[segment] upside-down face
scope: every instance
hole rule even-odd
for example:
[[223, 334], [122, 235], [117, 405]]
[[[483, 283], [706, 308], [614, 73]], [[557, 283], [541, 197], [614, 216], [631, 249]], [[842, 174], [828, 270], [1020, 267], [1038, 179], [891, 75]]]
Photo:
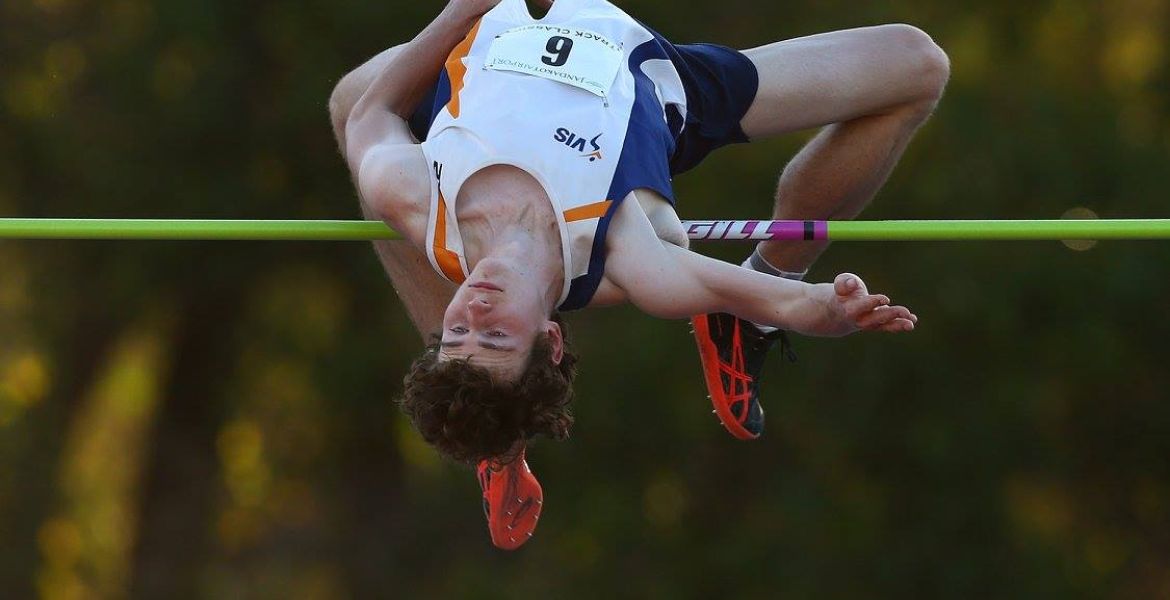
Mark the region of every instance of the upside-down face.
[[563, 341], [561, 328], [549, 318], [548, 309], [542, 300], [544, 291], [536, 279], [519, 272], [507, 262], [484, 258], [476, 267], [455, 293], [445, 312], [440, 347], [442, 360], [467, 359], [473, 364], [484, 367], [503, 380], [513, 380], [523, 371], [535, 339], [542, 333], [548, 333], [553, 349], [552, 358], [555, 365], [562, 357]]

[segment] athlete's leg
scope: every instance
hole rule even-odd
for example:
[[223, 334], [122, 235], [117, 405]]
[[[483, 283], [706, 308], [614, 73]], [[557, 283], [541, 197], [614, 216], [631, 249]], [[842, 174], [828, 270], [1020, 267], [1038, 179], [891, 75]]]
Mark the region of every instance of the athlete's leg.
[[[825, 127], [788, 163], [779, 180], [773, 219], [851, 219], [867, 205], [887, 178], [915, 131], [927, 120], [942, 94], [950, 72], [946, 54], [924, 32], [908, 25], [887, 25], [814, 35], [759, 47], [743, 52], [758, 69], [760, 90], [740, 124], [748, 138], [761, 138], [819, 126]], [[781, 270], [798, 273], [808, 268], [825, 249], [829, 242], [763, 242], [757, 250], [768, 263]]]
[[[779, 180], [773, 219], [849, 219], [860, 212], [884, 182], [915, 131], [928, 117], [941, 95], [949, 74], [948, 59], [926, 34], [909, 26], [894, 25], [829, 33], [772, 44], [743, 52], [755, 66], [760, 79], [756, 97], [739, 124], [748, 139], [766, 137], [813, 127], [824, 127], [785, 168]], [[787, 343], [782, 331], [767, 332], [728, 313], [698, 315], [692, 320], [710, 397], [722, 423], [736, 438], [755, 439], [764, 429], [764, 412], [758, 397], [766, 354], [777, 340]], [[766, 265], [752, 258], [751, 268], [794, 277], [806, 270], [827, 246], [827, 242], [763, 242], [756, 248]]]
[[[441, 331], [443, 313], [453, 294], [455, 287], [435, 273], [424, 254], [405, 240], [373, 242], [378, 256], [409, 316], [427, 343], [427, 335]], [[394, 55], [397, 49], [391, 48], [379, 54], [344, 77], [337, 85], [330, 98], [329, 107], [334, 134], [343, 153], [345, 146], [345, 126], [350, 112], [375, 77]], [[362, 202], [362, 215], [371, 220], [375, 219]]]

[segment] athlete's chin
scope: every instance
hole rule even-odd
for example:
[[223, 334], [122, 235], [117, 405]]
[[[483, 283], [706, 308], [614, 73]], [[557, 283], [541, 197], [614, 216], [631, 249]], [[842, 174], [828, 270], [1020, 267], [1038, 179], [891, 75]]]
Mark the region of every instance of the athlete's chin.
[[468, 280], [473, 282], [484, 281], [488, 281], [507, 290], [505, 283], [520, 276], [516, 266], [507, 261], [490, 257], [481, 260], [472, 272]]

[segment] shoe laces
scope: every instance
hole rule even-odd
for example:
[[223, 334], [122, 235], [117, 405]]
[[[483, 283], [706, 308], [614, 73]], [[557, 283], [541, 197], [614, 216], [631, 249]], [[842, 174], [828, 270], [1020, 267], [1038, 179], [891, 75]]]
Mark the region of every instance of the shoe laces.
[[774, 331], [763, 335], [761, 339], [769, 342], [773, 342], [779, 340], [781, 353], [789, 363], [796, 363], [798, 359], [789, 336], [785, 330], [778, 329]]
[[[744, 339], [742, 327], [735, 327], [731, 345], [732, 353], [730, 362], [719, 361], [719, 369], [730, 378], [730, 388], [725, 395], [730, 406], [738, 402], [750, 400], [751, 394], [751, 384], [754, 378], [747, 370], [746, 361], [744, 354]], [[747, 417], [747, 411], [743, 410], [741, 420]]]

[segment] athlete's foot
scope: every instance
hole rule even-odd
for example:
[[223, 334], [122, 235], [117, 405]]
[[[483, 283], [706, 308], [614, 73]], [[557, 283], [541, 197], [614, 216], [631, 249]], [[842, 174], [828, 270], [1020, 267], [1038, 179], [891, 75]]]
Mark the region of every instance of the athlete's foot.
[[781, 341], [782, 350], [790, 361], [796, 361], [785, 333], [782, 329], [766, 334], [750, 322], [726, 313], [712, 313], [692, 317], [692, 324], [702, 364], [706, 386], [716, 414], [726, 429], [735, 437], [746, 440], [756, 439], [762, 434], [764, 427], [764, 412], [759, 400], [760, 381], [766, 355], [777, 340]]
[[542, 508], [543, 499], [542, 488], [525, 461], [525, 450], [522, 449], [514, 459], [506, 463], [495, 460], [483, 460], [478, 464], [477, 475], [482, 490], [483, 507], [488, 523], [492, 543], [501, 549], [514, 550], [531, 538], [537, 525]]

